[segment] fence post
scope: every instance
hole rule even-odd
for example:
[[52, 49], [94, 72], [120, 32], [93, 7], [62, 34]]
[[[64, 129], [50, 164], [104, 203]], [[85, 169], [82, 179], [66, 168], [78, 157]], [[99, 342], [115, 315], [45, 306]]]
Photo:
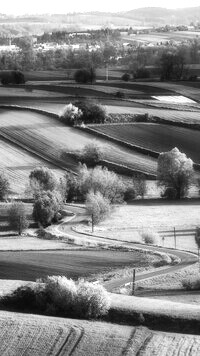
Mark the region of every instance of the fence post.
[[174, 236], [175, 248], [176, 250], [176, 230], [174, 226]]
[[135, 293], [135, 269], [133, 269], [133, 278], [132, 291], [132, 295], [136, 294]]

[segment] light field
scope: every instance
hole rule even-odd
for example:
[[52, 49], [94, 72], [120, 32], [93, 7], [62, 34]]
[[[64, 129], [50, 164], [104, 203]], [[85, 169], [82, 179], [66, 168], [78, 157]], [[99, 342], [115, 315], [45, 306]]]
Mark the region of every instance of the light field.
[[164, 356], [176, 356], [181, 355], [198, 356], [200, 352], [200, 338], [199, 336], [150, 331], [149, 329], [142, 327], [134, 327], [101, 322], [96, 322], [76, 320], [42, 316], [18, 314], [1, 311], [0, 316], [0, 354], [3, 356], [10, 355], [10, 356], [26, 354], [32, 356], [53, 356], [72, 355], [77, 356], [81, 355], [96, 356], [114, 355], [119, 356], [124, 354], [128, 356], [134, 355], [143, 356], [151, 355]]
[[130, 144], [138, 146], [143, 147], [149, 150], [158, 152], [159, 153], [168, 151], [176, 147], [182, 152], [183, 152], [196, 163], [200, 163], [200, 131], [167, 125], [146, 123], [136, 123], [132, 124], [128, 124], [120, 125], [122, 124], [104, 125], [92, 125], [92, 129], [96, 131], [117, 139], [117, 140], [126, 142]]

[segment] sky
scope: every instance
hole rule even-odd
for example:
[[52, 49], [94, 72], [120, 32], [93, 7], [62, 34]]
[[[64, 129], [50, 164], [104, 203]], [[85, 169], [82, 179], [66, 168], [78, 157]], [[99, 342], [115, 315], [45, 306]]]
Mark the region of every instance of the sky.
[[103, 0], [99, 1], [83, 0], [75, 0], [71, 1], [63, 0], [58, 0], [54, 1], [48, 0], [36, 0], [32, 1], [26, 0], [7, 0], [1, 2], [0, 13], [17, 15], [22, 14], [34, 14], [55, 13], [59, 14], [64, 13], [74, 12], [97, 11], [115, 12], [120, 11], [126, 11], [131, 10], [135, 8], [146, 7], [153, 7], [176, 8], [182, 8], [200, 6], [199, 0], [143, 0], [126, 0], [122, 1], [114, 0]]

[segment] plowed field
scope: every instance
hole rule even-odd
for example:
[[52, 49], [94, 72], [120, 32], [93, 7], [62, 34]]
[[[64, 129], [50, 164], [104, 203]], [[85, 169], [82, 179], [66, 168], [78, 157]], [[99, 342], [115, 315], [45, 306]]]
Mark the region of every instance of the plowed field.
[[178, 127], [159, 124], [136, 123], [134, 124], [129, 124], [119, 125], [121, 124], [92, 126], [92, 129], [94, 129], [98, 132], [103, 133], [112, 137], [116, 138], [117, 140], [126, 142], [135, 145], [143, 147], [149, 150], [159, 152], [163, 152], [168, 151], [175, 147], [177, 147], [180, 151], [186, 153], [195, 163], [200, 163], [200, 131], [194, 130]]
[[[70, 127], [66, 126], [57, 120], [43, 115], [30, 112], [0, 110], [0, 135], [2, 135], [11, 141], [21, 145], [36, 153], [41, 157], [46, 157], [54, 164], [58, 163], [64, 167], [76, 171], [77, 169], [77, 162], [69, 156], [64, 160], [60, 157], [63, 152], [67, 152], [76, 151], [82, 149], [85, 145], [93, 140], [94, 136]], [[105, 152], [105, 159], [112, 161], [116, 163], [123, 164], [133, 169], [137, 169], [151, 173], [156, 173], [156, 160], [133, 151], [122, 147], [117, 144], [113, 144], [106, 140], [102, 139], [95, 139]]]
[[39, 356], [58, 356], [71, 355], [78, 356], [82, 355], [93, 356], [125, 355], [129, 356], [133, 355], [144, 356], [150, 355], [165, 356], [176, 356], [180, 355], [197, 356], [200, 354], [200, 336], [178, 334], [159, 332], [155, 332], [143, 327], [134, 327], [101, 322], [96, 322], [57, 318], [32, 315], [27, 315], [5, 312], [0, 312], [0, 352], [1, 356], [11, 355], [12, 356], [20, 355]]

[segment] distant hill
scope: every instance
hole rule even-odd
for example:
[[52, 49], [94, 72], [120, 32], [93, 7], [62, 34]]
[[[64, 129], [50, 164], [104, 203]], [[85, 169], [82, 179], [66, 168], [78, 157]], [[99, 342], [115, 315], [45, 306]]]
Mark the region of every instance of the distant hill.
[[159, 26], [168, 24], [171, 25], [188, 25], [192, 22], [200, 22], [200, 5], [199, 7], [195, 7], [179, 9], [167, 9], [159, 7], [150, 7], [135, 9], [130, 11], [114, 13], [100, 12], [75, 13], [63, 14], [51, 14], [37, 15], [9, 16], [4, 14], [0, 14], [0, 35], [10, 32], [14, 35], [19, 35], [21, 34], [26, 35], [43, 33], [45, 31], [62, 30], [67, 29], [75, 31], [76, 30], [84, 30], [93, 28], [112, 27], [149, 26]]

